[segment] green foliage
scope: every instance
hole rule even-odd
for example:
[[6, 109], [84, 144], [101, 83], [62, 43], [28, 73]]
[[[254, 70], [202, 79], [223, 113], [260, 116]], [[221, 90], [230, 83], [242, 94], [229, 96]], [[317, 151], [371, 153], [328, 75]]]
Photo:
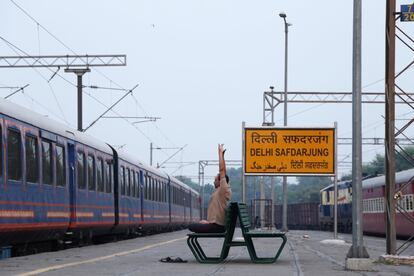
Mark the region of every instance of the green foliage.
[[[331, 184], [332, 180], [331, 177], [311, 176], [306, 177], [297, 177], [298, 185], [289, 185], [289, 189], [294, 192], [295, 196], [290, 199], [290, 203], [309, 202], [319, 202], [319, 193], [321, 189]], [[289, 201], [289, 197], [288, 200]]]
[[185, 176], [175, 176], [176, 178], [189, 186], [193, 189], [197, 191], [198, 193], [200, 190], [200, 185], [199, 187], [198, 183], [193, 182], [191, 179]]
[[[414, 152], [414, 147], [406, 147], [396, 152], [396, 172], [409, 169], [414, 167], [414, 158], [413, 160]], [[374, 175], [385, 174], [385, 155], [377, 154], [373, 160], [367, 164], [362, 166], [363, 176], [370, 175]], [[352, 174], [348, 174], [341, 177], [341, 180], [352, 180]]]

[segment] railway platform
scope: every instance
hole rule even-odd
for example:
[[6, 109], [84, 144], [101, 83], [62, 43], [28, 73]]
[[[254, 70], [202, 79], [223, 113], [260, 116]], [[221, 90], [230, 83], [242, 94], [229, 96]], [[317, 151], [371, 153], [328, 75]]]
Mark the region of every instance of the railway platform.
[[[315, 231], [288, 231], [288, 242], [276, 263], [270, 264], [255, 264], [251, 262], [246, 247], [232, 247], [228, 257], [225, 262], [218, 264], [201, 264], [197, 262], [186, 244], [186, 238], [187, 230], [147, 236], [122, 241], [45, 253], [6, 259], [0, 261], [0, 275], [4, 276], [9, 275], [119, 275], [236, 275], [319, 275], [412, 275], [414, 267], [403, 265], [398, 266], [384, 264], [376, 261], [385, 253], [385, 239], [374, 237], [364, 237], [364, 241], [371, 258], [374, 262], [371, 271], [345, 271], [345, 257], [351, 244], [351, 235], [339, 235], [345, 242], [341, 244], [327, 241], [332, 238], [332, 233]], [[275, 249], [275, 244], [265, 239], [255, 240], [259, 255], [272, 255]], [[220, 252], [221, 241], [208, 239], [202, 246], [207, 252], [212, 254]], [[179, 258], [188, 261], [184, 263], [164, 263], [159, 260], [166, 257]], [[409, 248], [404, 254], [414, 256], [414, 248]], [[235, 238], [241, 237], [240, 229], [236, 229]]]

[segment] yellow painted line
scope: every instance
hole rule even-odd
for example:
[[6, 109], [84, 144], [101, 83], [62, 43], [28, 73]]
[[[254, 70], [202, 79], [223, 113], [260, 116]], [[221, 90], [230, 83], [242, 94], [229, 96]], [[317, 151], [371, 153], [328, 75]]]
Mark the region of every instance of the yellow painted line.
[[182, 238], [175, 239], [155, 244], [150, 245], [135, 249], [121, 252], [110, 255], [95, 258], [83, 261], [69, 263], [60, 265], [56, 265], [43, 268], [24, 273], [20, 274], [17, 275], [19, 276], [29, 276], [36, 275], [47, 272], [66, 268], [69, 267], [85, 264], [97, 262], [106, 260], [111, 258], [123, 256], [139, 252], [159, 246], [165, 245], [171, 243], [185, 239], [186, 239], [186, 237], [182, 237]]

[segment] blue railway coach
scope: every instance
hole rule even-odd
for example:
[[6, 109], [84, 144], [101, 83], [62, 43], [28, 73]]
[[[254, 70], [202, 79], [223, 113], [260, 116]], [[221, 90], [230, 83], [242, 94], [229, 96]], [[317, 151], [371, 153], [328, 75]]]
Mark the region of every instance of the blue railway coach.
[[0, 246], [9, 245], [18, 245], [43, 241], [62, 242], [66, 240], [89, 240], [96, 236], [120, 234], [131, 235], [143, 232], [168, 230], [186, 227], [189, 223], [200, 220], [200, 198], [199, 194], [177, 179], [142, 163], [130, 154], [119, 153], [109, 145], [81, 132], [76, 131], [43, 116], [4, 100], [0, 98]]

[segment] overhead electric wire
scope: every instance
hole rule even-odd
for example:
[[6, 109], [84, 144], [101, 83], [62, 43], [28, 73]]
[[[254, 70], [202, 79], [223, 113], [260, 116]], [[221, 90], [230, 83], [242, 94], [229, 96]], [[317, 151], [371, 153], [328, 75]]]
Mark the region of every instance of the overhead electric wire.
[[[15, 0], [9, 0], [20, 10], [28, 17], [37, 24], [37, 26], [41, 28], [57, 41], [73, 54], [78, 55], [77, 53], [61, 40], [51, 32], [32, 16], [21, 6], [14, 1]], [[95, 69], [96, 72], [104, 77], [112, 83], [125, 90], [126, 91], [127, 90], [116, 82], [111, 79], [97, 69]], [[165, 139], [169, 141], [172, 145], [175, 145], [159, 128], [156, 122], [152, 122], [153, 124]], [[144, 113], [144, 115], [148, 116], [148, 115], [141, 105], [138, 105]], [[135, 128], [138, 129], [135, 125], [131, 125]], [[144, 133], [140, 130], [139, 131], [140, 133]], [[149, 139], [146, 135], [145, 138]], [[165, 151], [164, 154], [166, 154]]]
[[[22, 53], [26, 56], [30, 56], [28, 53], [21, 49], [17, 46], [6, 39], [4, 37], [0, 36], [0, 39], [4, 41], [18, 56], [22, 57], [22, 55], [18, 53], [15, 49], [16, 49]], [[57, 73], [58, 76], [66, 82], [74, 87], [77, 87], [77, 85], [73, 83], [59, 74]], [[38, 72], [45, 81], [48, 81], [48, 79], [41, 74], [38, 70], [37, 68], [33, 67], [31, 68], [37, 72]], [[53, 73], [55, 73], [51, 68], [47, 67], [44, 67]], [[38, 62], [41, 64], [43, 63], [39, 60]], [[29, 65], [30, 65], [27, 61], [25, 62]]]
[[57, 37], [41, 24], [25, 10], [18, 4], [13, 0], [9, 0], [19, 9], [27, 16], [33, 21], [37, 24], [38, 27], [40, 27], [51, 36], [60, 43], [66, 48], [76, 55], [77, 55], [73, 50]]
[[[124, 118], [122, 118], [122, 115], [115, 111], [116, 110], [111, 109], [112, 112], [121, 117], [121, 120], [122, 119], [128, 123], [132, 126], [144, 136], [148, 141], [152, 142], [152, 140], [141, 130], [126, 119]], [[102, 102], [91, 94], [87, 92], [83, 92], [87, 95], [96, 101], [103, 106], [107, 108], [110, 108], [106, 104]]]
[[[23, 95], [31, 100], [41, 107], [45, 110], [52, 114], [63, 121], [65, 121], [65, 118], [60, 117], [60, 116], [51, 110], [49, 109], [38, 101], [36, 100], [32, 97], [26, 93], [22, 93], [22, 95]], [[69, 125], [71, 124], [69, 123], [68, 123]]]
[[[62, 108], [56, 96], [56, 94], [53, 88], [50, 84], [46, 77], [43, 76], [43, 74], [41, 74], [37, 68], [31, 67], [36, 73], [37, 73], [45, 80], [49, 87], [60, 111], [61, 112], [65, 122], [69, 124], [68, 120], [67, 120]], [[18, 51], [23, 53], [27, 56], [29, 56], [30, 55], [6, 39], [4, 37], [0, 36], [0, 40], [1, 38], [6, 44], [13, 51], [18, 55], [21, 56]], [[68, 82], [73, 85], [73, 84], [61, 76], [59, 75], [62, 78]], [[51, 70], [51, 68], [46, 67], [48, 70], [53, 72], [53, 70]], [[24, 61], [28, 64], [29, 64], [26, 60]], [[38, 62], [41, 64], [41, 61]], [[17, 52], [16, 49], [18, 50]]]

